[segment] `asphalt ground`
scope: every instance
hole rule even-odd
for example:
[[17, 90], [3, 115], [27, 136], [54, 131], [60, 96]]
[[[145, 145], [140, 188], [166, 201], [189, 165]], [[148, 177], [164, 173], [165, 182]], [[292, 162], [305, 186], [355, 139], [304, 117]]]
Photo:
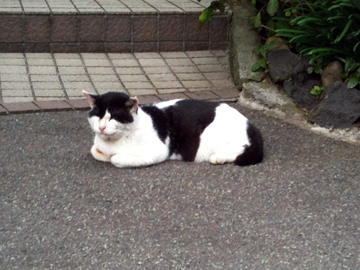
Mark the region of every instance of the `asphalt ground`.
[[262, 269], [360, 269], [360, 152], [358, 147], [331, 139], [318, 136], [258, 112], [241, 108], [242, 112], [262, 131], [265, 142], [266, 156], [263, 163], [248, 167], [238, 167], [231, 164], [217, 166], [205, 163], [189, 163], [177, 161], [170, 161], [151, 167], [132, 169], [122, 169], [94, 160], [89, 153], [93, 137], [84, 112], [56, 112], [0, 116], [0, 269]]

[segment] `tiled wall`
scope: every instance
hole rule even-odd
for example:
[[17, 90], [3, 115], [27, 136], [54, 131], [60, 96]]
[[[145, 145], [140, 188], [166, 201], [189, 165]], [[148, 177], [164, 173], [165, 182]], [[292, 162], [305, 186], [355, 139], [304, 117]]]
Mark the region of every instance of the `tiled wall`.
[[209, 50], [225, 49], [227, 44], [228, 20], [228, 14], [216, 14], [213, 21], [199, 31], [198, 25], [198, 19], [202, 9], [208, 4], [205, 0], [201, 1], [201, 6], [196, 0], [173, 0], [169, 1], [155, 0], [96, 0], [32, 0], [10, 1], [0, 2], [0, 52], [115, 52], [181, 51], [192, 50]]

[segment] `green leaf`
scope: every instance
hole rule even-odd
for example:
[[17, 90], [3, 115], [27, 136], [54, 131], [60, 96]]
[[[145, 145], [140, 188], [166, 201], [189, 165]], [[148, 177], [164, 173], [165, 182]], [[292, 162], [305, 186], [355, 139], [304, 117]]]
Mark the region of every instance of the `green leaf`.
[[277, 12], [279, 4], [278, 5], [278, 0], [269, 0], [269, 2], [267, 6], [267, 11], [270, 16], [272, 16]]
[[353, 76], [345, 80], [346, 84], [347, 82], [347, 87], [349, 88], [353, 88], [359, 84], [359, 77], [355, 76]]
[[254, 72], [260, 69], [261, 68], [266, 68], [266, 60], [264, 59], [262, 59], [256, 62], [256, 63], [252, 65], [252, 72]]
[[257, 28], [261, 26], [261, 12], [259, 12], [256, 16], [254, 24], [255, 28]]
[[202, 11], [202, 13], [199, 18], [200, 22], [206, 22], [206, 21], [208, 17], [209, 10], [210, 9], [206, 8]]
[[288, 10], [288, 11], [285, 12], [285, 16], [288, 17], [290, 17], [292, 14], [292, 12]]
[[339, 36], [335, 39], [334, 43], [337, 43], [343, 38], [350, 27], [353, 21], [354, 20], [349, 20]]

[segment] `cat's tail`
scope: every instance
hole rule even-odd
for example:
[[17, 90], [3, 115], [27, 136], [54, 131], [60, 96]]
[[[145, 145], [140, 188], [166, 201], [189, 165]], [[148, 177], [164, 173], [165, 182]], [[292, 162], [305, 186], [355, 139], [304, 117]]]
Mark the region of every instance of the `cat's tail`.
[[263, 140], [262, 136], [260, 132], [253, 124], [248, 121], [247, 132], [247, 134], [249, 139], [250, 145], [246, 147], [244, 152], [236, 158], [235, 163], [236, 165], [241, 166], [246, 166], [256, 164], [262, 162], [264, 155], [263, 144]]

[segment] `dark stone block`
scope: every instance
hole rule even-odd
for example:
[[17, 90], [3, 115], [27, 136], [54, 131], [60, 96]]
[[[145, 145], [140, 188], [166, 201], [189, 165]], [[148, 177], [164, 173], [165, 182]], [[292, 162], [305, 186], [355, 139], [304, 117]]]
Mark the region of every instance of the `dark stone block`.
[[160, 42], [160, 46], [159, 50], [162, 51], [184, 51], [184, 47], [183, 42]]
[[57, 42], [77, 42], [78, 40], [78, 21], [77, 17], [71, 16], [56, 15], [52, 17], [52, 27], [51, 40]]
[[133, 21], [133, 35], [134, 41], [157, 41], [158, 39], [157, 17], [155, 16], [134, 16]]
[[54, 43], [52, 44], [51, 45], [51, 52], [54, 53], [79, 53], [79, 44], [77, 43]]
[[27, 52], [41, 53], [46, 52], [51, 52], [51, 48], [50, 43], [25, 43], [25, 46], [24, 51]]
[[51, 29], [50, 25], [51, 23], [50, 16], [48, 15], [34, 15], [30, 16], [28, 15], [24, 17], [24, 41], [27, 42], [50, 42]]
[[128, 43], [106, 43], [106, 52], [111, 53], [131, 53], [132, 51], [131, 44], [130, 42]]
[[103, 16], [86, 15], [84, 16], [79, 16], [80, 24], [79, 33], [81, 42], [100, 42], [105, 40], [105, 17]]
[[210, 24], [210, 42], [227, 42], [228, 38], [228, 20], [227, 16], [216, 16], [216, 14]]
[[268, 57], [268, 61], [269, 61], [268, 65], [269, 75], [272, 81], [275, 82], [281, 82], [286, 80], [290, 78], [293, 69], [300, 60], [299, 56], [286, 49], [282, 49], [284, 50], [274, 50], [269, 52]]
[[0, 52], [8, 53], [17, 52], [24, 52], [24, 45], [21, 43], [0, 43]]
[[360, 91], [356, 89], [348, 89], [345, 83], [341, 82], [336, 82], [328, 86], [327, 86], [321, 96], [321, 102], [310, 112], [308, 120], [312, 122], [316, 123], [323, 127], [330, 128], [336, 128], [341, 129], [350, 128], [354, 123], [354, 122], [360, 118]]
[[166, 15], [162, 15], [160, 16], [159, 25], [160, 41], [180, 41], [184, 40], [184, 16]]
[[186, 42], [185, 45], [185, 51], [190, 51], [205, 50], [209, 50], [209, 43], [207, 42]]
[[321, 76], [315, 73], [311, 74], [308, 74], [307, 70], [310, 65], [308, 63], [308, 59], [301, 59], [295, 67], [294, 67], [290, 76], [292, 80], [286, 80], [283, 84], [284, 88], [288, 95], [294, 99], [298, 104], [305, 108], [309, 110], [313, 108], [314, 106], [318, 104], [319, 100], [310, 93], [312, 89], [316, 86], [321, 86]]
[[80, 52], [89, 52], [96, 53], [105, 52], [105, 44], [103, 43], [80, 43], [79, 48]]
[[129, 15], [116, 16], [109, 15], [107, 18], [106, 40], [107, 41], [111, 41], [130, 42], [131, 40], [131, 16]]
[[154, 42], [148, 42], [144, 43], [134, 43], [133, 51], [136, 52], [157, 52], [158, 50], [158, 44]]
[[187, 15], [185, 21], [185, 40], [188, 41], [209, 41], [209, 23], [206, 23], [204, 27], [201, 30], [199, 27], [199, 15]]
[[12, 43], [17, 42], [22, 42], [23, 40], [22, 30], [23, 26], [23, 21], [21, 16], [20, 15], [16, 15], [12, 16], [3, 15], [1, 16], [0, 31], [0, 42], [8, 42]]

